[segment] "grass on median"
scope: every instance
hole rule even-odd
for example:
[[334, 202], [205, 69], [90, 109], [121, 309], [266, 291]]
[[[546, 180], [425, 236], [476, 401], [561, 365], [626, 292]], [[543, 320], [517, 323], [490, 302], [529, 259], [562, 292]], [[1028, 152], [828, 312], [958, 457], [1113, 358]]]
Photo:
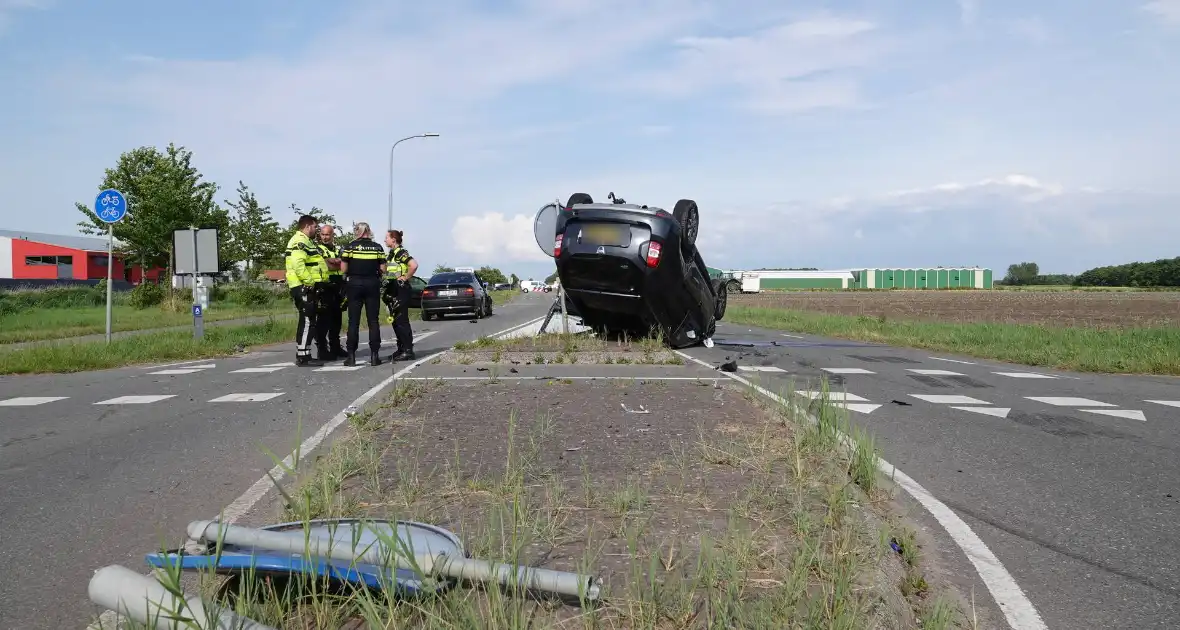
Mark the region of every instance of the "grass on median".
[[1074, 328], [1016, 324], [923, 322], [887, 319], [883, 317], [849, 316], [760, 307], [730, 306], [724, 320], [733, 323], [854, 340], [949, 352], [1019, 364], [1088, 372], [1180, 375], [1180, 328]]
[[152, 362], [210, 358], [234, 354], [253, 346], [272, 344], [292, 339], [294, 334], [292, 320], [271, 318], [261, 323], [237, 326], [207, 327], [201, 340], [194, 339], [191, 331], [175, 331], [143, 334], [130, 337], [112, 339], [110, 345], [104, 341], [66, 342], [14, 349], [0, 349], [0, 374], [66, 373], [113, 368]]
[[510, 362], [516, 364], [536, 365], [551, 364], [629, 364], [652, 365], [682, 365], [685, 361], [664, 345], [660, 336], [638, 338], [606, 339], [586, 332], [578, 333], [547, 333], [522, 337], [495, 338], [484, 336], [472, 341], [456, 343], [452, 354], [435, 360], [435, 363], [447, 362], [465, 364]]
[[[65, 338], [104, 333], [106, 320], [105, 307], [84, 307], [72, 309], [41, 308], [0, 315], [0, 344]], [[187, 309], [183, 312], [170, 311], [159, 308], [141, 309], [121, 305], [112, 307], [112, 331], [117, 332], [191, 325], [193, 317]], [[203, 316], [205, 322], [258, 317], [295, 312], [289, 302], [263, 307], [253, 307], [229, 304], [215, 304], [205, 311]]]
[[[457, 453], [438, 467], [428, 467], [426, 454], [440, 450], [427, 425], [414, 411], [416, 400], [436, 400], [443, 394], [430, 384], [401, 385], [381, 408], [351, 417], [351, 435], [335, 443], [313, 471], [288, 490], [284, 518], [303, 521], [325, 517], [387, 518], [441, 523], [461, 536], [473, 557], [528, 565], [547, 558], [546, 566], [609, 576], [601, 603], [579, 607], [532, 599], [510, 589], [457, 587], [437, 597], [408, 601], [361, 589], [329, 594], [318, 581], [300, 575], [284, 588], [269, 580], [249, 578], [231, 583], [202, 574], [198, 591], [209, 598], [217, 588], [231, 592], [237, 613], [277, 628], [721, 628], [970, 628], [955, 599], [941, 595], [922, 570], [923, 556], [912, 531], [886, 512], [888, 497], [877, 476], [875, 447], [867, 435], [853, 430], [852, 448], [843, 448], [848, 416], [820, 399], [814, 424], [794, 406], [744, 407], [757, 413], [746, 422], [706, 426], [612, 476], [603, 474], [602, 464], [582, 459], [573, 478], [554, 469], [552, 453], [565, 451], [553, 416], [523, 422], [514, 414], [485, 420], [503, 428], [502, 463], [489, 470], [474, 468]], [[727, 397], [729, 407], [757, 399], [755, 392], [705, 385], [707, 397]], [[180, 591], [181, 572], [172, 569], [159, 576], [169, 590]]]

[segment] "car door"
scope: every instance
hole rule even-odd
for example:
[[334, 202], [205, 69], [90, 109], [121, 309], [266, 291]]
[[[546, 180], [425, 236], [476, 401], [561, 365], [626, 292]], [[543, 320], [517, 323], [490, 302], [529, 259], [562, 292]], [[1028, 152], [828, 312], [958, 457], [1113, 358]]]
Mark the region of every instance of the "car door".
[[421, 308], [421, 299], [423, 290], [427, 285], [427, 281], [417, 276], [412, 276], [410, 280], [411, 292], [409, 308]]

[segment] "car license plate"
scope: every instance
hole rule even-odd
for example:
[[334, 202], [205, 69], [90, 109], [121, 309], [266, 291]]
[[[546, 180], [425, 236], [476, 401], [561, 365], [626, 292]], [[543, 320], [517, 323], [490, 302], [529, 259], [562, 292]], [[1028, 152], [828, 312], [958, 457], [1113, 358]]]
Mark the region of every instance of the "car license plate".
[[624, 247], [629, 245], [630, 237], [630, 229], [627, 225], [607, 224], [587, 224], [582, 226], [582, 241], [588, 244]]
[[457, 296], [458, 293], [457, 290], [442, 290], [438, 292], [441, 297], [452, 297]]

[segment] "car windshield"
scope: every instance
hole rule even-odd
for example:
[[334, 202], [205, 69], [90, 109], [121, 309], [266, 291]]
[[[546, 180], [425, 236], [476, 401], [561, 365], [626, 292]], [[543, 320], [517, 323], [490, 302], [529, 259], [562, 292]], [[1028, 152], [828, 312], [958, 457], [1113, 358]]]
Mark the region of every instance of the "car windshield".
[[430, 278], [429, 284], [446, 284], [471, 283], [475, 281], [474, 277], [471, 273], [455, 272], [438, 273]]

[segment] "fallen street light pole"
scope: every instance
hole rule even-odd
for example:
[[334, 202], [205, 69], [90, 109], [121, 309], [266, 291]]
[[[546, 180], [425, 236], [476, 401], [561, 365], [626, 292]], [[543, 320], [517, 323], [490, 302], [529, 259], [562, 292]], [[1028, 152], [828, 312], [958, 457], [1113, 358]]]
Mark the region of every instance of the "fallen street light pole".
[[515, 586], [577, 598], [587, 601], [597, 601], [601, 590], [601, 580], [597, 577], [568, 572], [536, 568], [448, 555], [410, 554], [380, 546], [365, 550], [357, 550], [357, 542], [343, 547], [335, 541], [313, 537], [293, 536], [286, 533], [219, 523], [215, 521], [193, 521], [186, 529], [189, 541], [204, 541], [254, 549], [280, 552], [346, 561], [352, 564], [366, 563], [381, 566], [388, 566], [393, 554], [396, 568], [422, 572], [426, 575], [437, 575], [476, 582], [495, 582], [504, 586]]
[[229, 609], [205, 602], [199, 597], [183, 598], [183, 594], [172, 592], [155, 579], [119, 565], [110, 565], [98, 570], [88, 584], [88, 595], [91, 601], [122, 616], [156, 630], [191, 630], [195, 625], [202, 630], [273, 630], [277, 629], [237, 615]]

